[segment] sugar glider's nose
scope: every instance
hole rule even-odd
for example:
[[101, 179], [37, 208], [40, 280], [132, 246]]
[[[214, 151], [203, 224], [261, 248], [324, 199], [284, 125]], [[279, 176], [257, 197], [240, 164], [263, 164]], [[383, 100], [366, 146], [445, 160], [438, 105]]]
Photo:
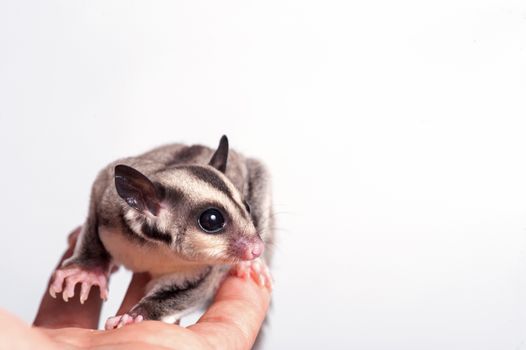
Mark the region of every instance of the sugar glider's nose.
[[264, 243], [259, 237], [249, 238], [242, 237], [237, 239], [233, 245], [234, 250], [236, 255], [243, 260], [252, 260], [257, 258], [263, 254], [264, 250]]
[[260, 239], [255, 242], [251, 248], [247, 249], [248, 253], [246, 255], [247, 260], [250, 260], [255, 259], [262, 255], [262, 254], [264, 250], [264, 245], [263, 241]]

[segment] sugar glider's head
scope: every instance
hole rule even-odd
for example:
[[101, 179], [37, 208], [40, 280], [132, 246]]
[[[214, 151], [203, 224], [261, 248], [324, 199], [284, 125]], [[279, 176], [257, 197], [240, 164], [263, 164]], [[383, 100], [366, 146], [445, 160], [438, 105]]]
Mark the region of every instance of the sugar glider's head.
[[252, 221], [249, 205], [239, 191], [225, 175], [228, 157], [228, 139], [223, 136], [217, 149], [207, 164], [178, 165], [161, 170], [148, 176], [129, 166], [119, 164], [115, 168], [115, 184], [117, 192], [122, 199], [125, 210], [124, 220], [131, 230], [145, 240], [158, 244], [168, 245], [180, 258], [192, 261], [211, 263], [230, 263], [238, 261], [255, 259], [263, 253], [264, 245]]

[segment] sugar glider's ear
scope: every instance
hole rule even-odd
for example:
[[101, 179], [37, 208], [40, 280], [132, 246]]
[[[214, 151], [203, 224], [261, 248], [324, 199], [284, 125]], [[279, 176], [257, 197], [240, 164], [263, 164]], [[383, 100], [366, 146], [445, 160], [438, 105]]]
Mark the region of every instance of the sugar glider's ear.
[[160, 199], [157, 191], [153, 183], [144, 175], [135, 169], [125, 165], [117, 165], [115, 168], [115, 184], [117, 192], [121, 198], [122, 198], [126, 201], [128, 205], [141, 212], [148, 211], [154, 215], [158, 214], [160, 207]]
[[226, 170], [229, 148], [228, 139], [226, 135], [223, 135], [220, 140], [219, 146], [213, 155], [209, 163], [211, 166], [224, 173]]

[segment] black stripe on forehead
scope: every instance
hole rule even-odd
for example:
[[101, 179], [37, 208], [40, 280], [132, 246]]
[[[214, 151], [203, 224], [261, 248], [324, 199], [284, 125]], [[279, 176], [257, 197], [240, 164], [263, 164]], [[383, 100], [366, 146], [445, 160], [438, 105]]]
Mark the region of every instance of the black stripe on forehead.
[[189, 163], [195, 162], [195, 160], [201, 156], [206, 150], [206, 147], [199, 145], [191, 145], [193, 146], [186, 147], [179, 151], [175, 153], [172, 159], [166, 163], [166, 166], [169, 167], [173, 165]]
[[245, 211], [242, 207], [234, 198], [234, 194], [223, 179], [217, 174], [212, 170], [208, 169], [204, 167], [196, 166], [187, 166], [186, 168], [192, 175], [201, 180], [209, 184], [218, 190], [224, 193], [235, 205], [238, 208], [241, 215], [246, 218], [247, 217]]
[[231, 190], [222, 178], [217, 174], [211, 170], [203, 167], [197, 166], [189, 166], [185, 167], [190, 173], [199, 179], [210, 184], [215, 188], [222, 192], [235, 202], [233, 194]]

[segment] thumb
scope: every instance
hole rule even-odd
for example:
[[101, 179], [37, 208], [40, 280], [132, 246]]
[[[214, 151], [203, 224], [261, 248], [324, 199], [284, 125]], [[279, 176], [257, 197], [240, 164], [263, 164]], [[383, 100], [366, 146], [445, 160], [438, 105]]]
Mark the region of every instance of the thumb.
[[269, 288], [258, 283], [257, 279], [251, 279], [258, 276], [243, 278], [230, 275], [221, 285], [212, 304], [195, 325], [188, 327], [193, 331], [200, 334], [207, 339], [208, 343], [216, 346], [221, 345], [226, 349], [247, 349], [251, 348], [255, 340], [265, 318], [270, 302], [271, 293]]

